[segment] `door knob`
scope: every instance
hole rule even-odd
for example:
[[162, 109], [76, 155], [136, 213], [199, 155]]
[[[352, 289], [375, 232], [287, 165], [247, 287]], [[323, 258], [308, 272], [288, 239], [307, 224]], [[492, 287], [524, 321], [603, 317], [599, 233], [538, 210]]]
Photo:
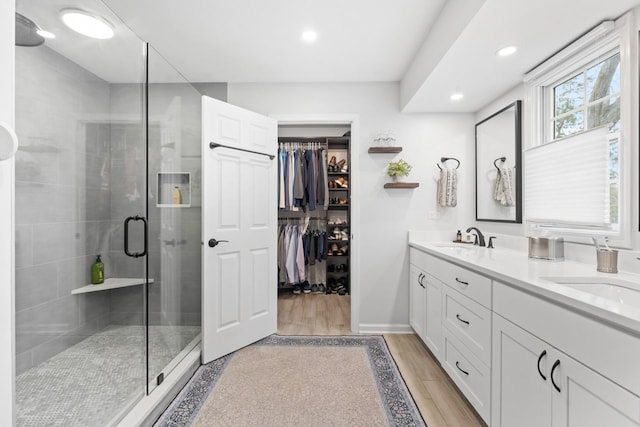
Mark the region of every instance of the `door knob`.
[[220, 243], [224, 242], [228, 242], [228, 240], [217, 240], [214, 238], [213, 238], [208, 241], [209, 248], [210, 247], [215, 247]]

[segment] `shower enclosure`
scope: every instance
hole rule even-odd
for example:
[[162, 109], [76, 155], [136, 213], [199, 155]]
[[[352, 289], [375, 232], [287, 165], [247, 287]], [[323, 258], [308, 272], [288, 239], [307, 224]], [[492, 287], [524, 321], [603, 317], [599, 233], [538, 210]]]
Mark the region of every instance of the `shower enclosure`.
[[[201, 189], [201, 94], [153, 49], [134, 34], [100, 1], [83, 2], [83, 14], [93, 15], [113, 30], [113, 37], [101, 40], [72, 31], [60, 20], [68, 3], [58, 0], [18, 0], [16, 24], [16, 130], [21, 143], [15, 159], [16, 277], [16, 390], [17, 424], [27, 426], [91, 426], [114, 425], [145, 395], [152, 394], [200, 338]], [[105, 267], [105, 284], [91, 285], [91, 265], [100, 254]], [[41, 37], [42, 29], [54, 34], [55, 38]]]

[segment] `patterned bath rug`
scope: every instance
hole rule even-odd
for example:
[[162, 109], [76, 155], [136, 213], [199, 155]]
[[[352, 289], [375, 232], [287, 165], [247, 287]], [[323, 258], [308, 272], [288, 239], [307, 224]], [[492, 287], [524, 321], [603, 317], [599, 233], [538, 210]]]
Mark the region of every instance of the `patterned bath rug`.
[[345, 426], [426, 426], [390, 354], [382, 336], [284, 336], [272, 335], [256, 343], [200, 367], [189, 382], [159, 419], [155, 426]]

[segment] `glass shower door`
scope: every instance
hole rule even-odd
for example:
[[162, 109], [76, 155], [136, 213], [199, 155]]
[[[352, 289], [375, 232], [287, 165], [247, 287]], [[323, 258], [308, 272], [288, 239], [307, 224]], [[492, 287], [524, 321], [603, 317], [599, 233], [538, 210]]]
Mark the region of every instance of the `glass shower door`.
[[[16, 401], [17, 425], [101, 426], [115, 423], [145, 394], [147, 381], [146, 358], [146, 288], [147, 276], [144, 219], [147, 215], [146, 132], [145, 90], [146, 60], [143, 43], [100, 1], [86, 1], [81, 5], [85, 11], [109, 23], [115, 33], [111, 39], [97, 39], [75, 32], [61, 21], [61, 3], [44, 0], [18, 0], [16, 22], [16, 128], [21, 144], [15, 158], [16, 278], [15, 314], [16, 334]], [[92, 265], [99, 254], [104, 264], [105, 283], [91, 284]], [[40, 28], [57, 36], [46, 40], [36, 33]]]
[[155, 282], [148, 287], [148, 351], [149, 393], [159, 384], [197, 343], [200, 335], [201, 219], [201, 94], [190, 84], [153, 48], [149, 46], [148, 59], [148, 142], [149, 162], [148, 181], [150, 185], [149, 200], [149, 218], [151, 226], [149, 238], [149, 265]]

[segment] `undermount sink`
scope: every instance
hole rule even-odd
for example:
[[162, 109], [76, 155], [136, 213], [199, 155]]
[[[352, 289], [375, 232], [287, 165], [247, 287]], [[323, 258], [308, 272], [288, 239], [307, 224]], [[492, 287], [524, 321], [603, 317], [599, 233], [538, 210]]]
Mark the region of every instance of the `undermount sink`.
[[608, 278], [600, 276], [587, 276], [583, 277], [575, 276], [562, 276], [558, 277], [540, 277], [542, 279], [578, 290], [622, 305], [640, 308], [640, 283], [637, 283], [612, 277]]
[[440, 248], [445, 248], [454, 250], [455, 249], [470, 250], [474, 249], [475, 246], [472, 244], [459, 243], [451, 242], [452, 243], [446, 242], [442, 242], [440, 243], [434, 243], [433, 246]]

